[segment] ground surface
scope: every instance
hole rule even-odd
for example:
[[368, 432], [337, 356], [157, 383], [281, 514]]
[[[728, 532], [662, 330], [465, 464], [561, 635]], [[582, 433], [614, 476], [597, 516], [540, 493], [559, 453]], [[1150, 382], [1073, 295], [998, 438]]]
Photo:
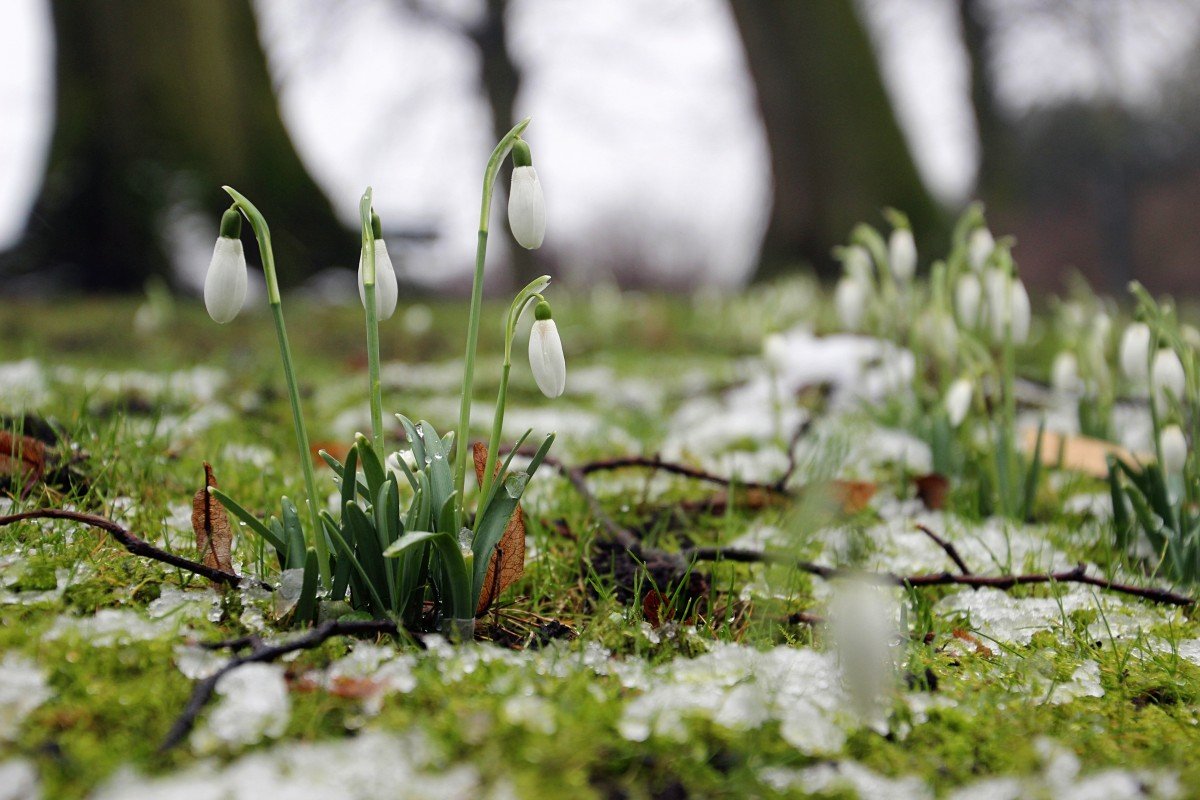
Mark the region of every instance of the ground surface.
[[[459, 648], [430, 637], [424, 650], [387, 639], [333, 639], [314, 651], [232, 672], [181, 747], [156, 753], [197, 681], [226, 659], [198, 644], [255, 633], [270, 640], [294, 635], [275, 626], [278, 598], [260, 589], [217, 593], [202, 579], [132, 556], [100, 532], [69, 522], [31, 522], [0, 528], [0, 797], [743, 797], [1199, 797], [1200, 629], [1186, 611], [1084, 586], [1044, 585], [1007, 591], [946, 586], [894, 593], [903, 632], [887, 637], [896, 662], [895, 691], [869, 715], [849, 701], [840, 664], [821, 622], [834, 589], [829, 582], [783, 565], [702, 563], [703, 596], [671, 622], [641, 601], [651, 582], [607, 550], [601, 524], [569, 482], [546, 471], [527, 495], [530, 543], [525, 576], [479, 624], [480, 644]], [[568, 465], [621, 455], [652, 455], [744, 481], [774, 481], [789, 469], [788, 439], [806, 418], [813, 424], [795, 448], [792, 491], [836, 478], [870, 481], [877, 489], [863, 509], [829, 515], [796, 502], [759, 504], [736, 489], [717, 514], [705, 510], [722, 488], [645, 469], [596, 473], [588, 483], [609, 516], [654, 548], [730, 545], [833, 565], [910, 574], [954, 569], [945, 551], [915, 527], [920, 522], [949, 540], [976, 573], [1062, 569], [1087, 561], [1095, 572], [1139, 584], [1158, 583], [1112, 558], [1103, 483], [1067, 472], [1050, 474], [1029, 524], [925, 508], [910, 479], [931, 469], [929, 447], [903, 425], [911, 372], [902, 355], [864, 338], [808, 336], [826, 321], [811, 290], [796, 284], [733, 300], [662, 301], [601, 291], [555, 302], [568, 362], [568, 394], [553, 403], [538, 395], [522, 358], [515, 366], [506, 433], [558, 430], [554, 454]], [[0, 414], [31, 412], [60, 424], [75, 447], [76, 489], [40, 486], [24, 499], [0, 499], [0, 514], [63, 504], [109, 516], [152, 543], [195, 558], [189, 503], [208, 460], [225, 489], [259, 512], [304, 495], [270, 321], [250, 313], [221, 329], [191, 306], [153, 322], [131, 302], [0, 309]], [[288, 311], [313, 438], [330, 449], [369, 427], [360, 318], [353, 309], [312, 309], [298, 303]], [[383, 331], [385, 406], [449, 431], [456, 417], [463, 315], [457, 305], [404, 306]], [[485, 325], [475, 426], [485, 433], [497, 378], [499, 307]], [[241, 533], [233, 557], [238, 571], [274, 577], [251, 534]], [[788, 331], [789, 358], [772, 381], [759, 354], [768, 331]], [[1036, 345], [1022, 356], [1023, 372], [1044, 377], [1047, 360]]]

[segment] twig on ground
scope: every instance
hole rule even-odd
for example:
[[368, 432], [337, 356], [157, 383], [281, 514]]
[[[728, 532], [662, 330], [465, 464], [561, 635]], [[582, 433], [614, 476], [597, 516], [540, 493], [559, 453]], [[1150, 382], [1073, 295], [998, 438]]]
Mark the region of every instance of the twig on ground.
[[[395, 635], [399, 632], [396, 623], [390, 620], [370, 620], [348, 621], [330, 620], [315, 627], [303, 634], [278, 644], [265, 645], [260, 642], [247, 654], [234, 657], [213, 674], [199, 682], [194, 688], [187, 704], [158, 749], [159, 754], [168, 751], [184, 740], [194, 727], [200, 713], [211, 698], [220, 679], [230, 672], [246, 664], [271, 662], [289, 653], [305, 649], [313, 649], [333, 637], [347, 635], [384, 634]], [[233, 640], [205, 645], [206, 649], [242, 649], [248, 642], [248, 636]]]
[[953, 544], [933, 531], [926, 525], [917, 523], [916, 527], [939, 546], [955, 564], [963, 575], [971, 575], [972, 572]]
[[808, 432], [812, 423], [811, 417], [797, 427], [788, 443], [787, 450], [787, 465], [783, 473], [771, 488], [780, 493], [787, 493], [787, 484], [794, 475], [799, 465], [795, 450], [800, 441]]
[[131, 554], [152, 559], [206, 578], [214, 582], [236, 587], [248, 580], [270, 590], [274, 588], [268, 583], [210, 567], [163, 550], [136, 536], [116, 522], [101, 516], [59, 509], [39, 509], [32, 511], [0, 517], [0, 527], [22, 521], [37, 519], [63, 519], [80, 523], [104, 530], [122, 545]]
[[736, 480], [682, 464], [666, 461], [656, 456], [652, 457], [629, 456], [618, 458], [594, 461], [575, 467], [584, 476], [597, 472], [633, 468], [644, 468], [676, 475], [725, 487], [735, 486], [739, 488], [752, 489], [776, 493], [786, 493], [777, 482], [769, 483]]

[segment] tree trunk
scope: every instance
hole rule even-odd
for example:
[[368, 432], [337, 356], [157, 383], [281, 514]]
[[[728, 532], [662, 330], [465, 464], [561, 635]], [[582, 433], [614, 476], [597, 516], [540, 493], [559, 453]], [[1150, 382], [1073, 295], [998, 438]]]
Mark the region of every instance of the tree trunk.
[[867, 34], [851, 0], [729, 0], [746, 53], [769, 146], [773, 180], [772, 209], [754, 280], [770, 279], [810, 262], [822, 276], [835, 274], [830, 248], [844, 242], [855, 223], [875, 217], [882, 206], [893, 206], [909, 214], [920, 242], [935, 239], [944, 231], [944, 215], [924, 187], [891, 106]]
[[959, 0], [958, 5], [960, 29], [963, 43], [969, 62], [971, 103], [979, 142], [980, 154], [975, 193], [994, 210], [1002, 210], [1014, 204], [1016, 194], [1014, 161], [1017, 157], [1012, 126], [1004, 116], [996, 93], [994, 73], [991, 66], [994, 26], [988, 15], [986, 4], [980, 0]]
[[56, 44], [56, 121], [44, 183], [20, 243], [0, 258], [0, 273], [47, 273], [83, 290], [124, 291], [140, 289], [149, 275], [169, 275], [171, 243], [163, 240], [166, 213], [175, 207], [194, 208], [211, 217], [214, 240], [219, 216], [229, 202], [219, 186], [229, 183], [254, 201], [270, 221], [281, 282], [291, 285], [327, 265], [356, 263], [357, 237], [338, 222], [329, 204], [301, 162], [281, 120], [249, 0], [108, 0], [85, 3], [51, 0]]

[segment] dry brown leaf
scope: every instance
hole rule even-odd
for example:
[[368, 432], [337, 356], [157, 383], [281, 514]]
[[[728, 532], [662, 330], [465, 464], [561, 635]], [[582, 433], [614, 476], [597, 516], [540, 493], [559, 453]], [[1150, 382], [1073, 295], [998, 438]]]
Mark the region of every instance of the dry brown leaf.
[[[519, 503], [490, 558], [476, 612], [477, 616], [483, 614], [505, 589], [521, 577], [524, 567], [526, 527], [523, 512]], [[482, 442], [475, 442], [472, 449], [477, 480], [481, 486], [487, 459], [487, 448]], [[499, 476], [501, 464], [497, 462], [492, 476]]]
[[[1107, 441], [1083, 436], [1066, 436], [1045, 430], [1042, 435], [1041, 462], [1047, 466], [1059, 466], [1061, 453], [1061, 467], [1100, 478], [1106, 477], [1108, 473], [1107, 457], [1112, 454], [1131, 463], [1139, 461], [1145, 462], [1153, 459], [1147, 456], [1134, 453], [1120, 446]], [[1023, 451], [1031, 455], [1035, 451], [1038, 434], [1036, 429], [1027, 428], [1021, 433]]]
[[944, 508], [949, 491], [949, 479], [945, 476], [935, 472], [915, 477], [913, 481], [916, 487], [918, 497], [926, 508], [932, 510], [940, 510]]
[[22, 495], [43, 477], [46, 469], [46, 444], [30, 436], [18, 435], [8, 431], [0, 430], [0, 476], [10, 478], [16, 486], [16, 492]]
[[198, 552], [205, 566], [234, 574], [231, 560], [232, 530], [225, 510], [219, 502], [207, 491], [207, 487], [218, 487], [210, 463], [204, 462], [205, 486], [195, 493], [193, 500], [192, 522]]
[[963, 629], [955, 629], [951, 632], [953, 637], [974, 646], [975, 654], [990, 657], [994, 655], [993, 651], [977, 637]]
[[821, 496], [828, 497], [844, 514], [855, 514], [865, 509], [877, 490], [877, 484], [868, 481], [835, 479], [824, 483], [809, 485], [809, 489], [819, 492]]

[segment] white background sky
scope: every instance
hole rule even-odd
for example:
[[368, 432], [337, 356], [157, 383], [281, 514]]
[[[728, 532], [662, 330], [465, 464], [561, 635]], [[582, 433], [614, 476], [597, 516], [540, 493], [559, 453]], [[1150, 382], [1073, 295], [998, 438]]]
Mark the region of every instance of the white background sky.
[[[770, 180], [765, 143], [736, 33], [723, 0], [512, 0], [512, 50], [526, 77], [517, 112], [535, 117], [527, 135], [548, 200], [548, 242], [575, 271], [621, 262], [649, 262], [660, 274], [729, 283], [748, 272], [766, 219]], [[257, 0], [261, 30], [281, 93], [282, 110], [302, 156], [348, 222], [356, 219], [356, 201], [364, 185], [373, 184], [380, 214], [396, 224], [433, 224], [442, 234], [437, 244], [409, 260], [408, 267], [416, 276], [446, 276], [468, 268], [473, 252], [481, 169], [491, 144], [473, 50], [452, 34], [399, 12], [397, 0], [347, 0], [332, 11], [320, 0]], [[1074, 4], [1105, 25], [1081, 24], [1080, 12], [1047, 11], [1044, 0], [1007, 0], [997, 5], [1005, 25], [1000, 91], [1011, 106], [1020, 107], [1066, 95], [1111, 93], [1136, 102], [1154, 102], [1160, 75], [1169, 72], [1196, 42], [1199, 3], [1176, 0], [1095, 0]], [[861, 0], [898, 112], [925, 180], [940, 198], [955, 203], [968, 196], [978, 153], [968, 104], [966, 63], [949, 0]], [[41, 176], [52, 119], [52, 39], [44, 0], [3, 0], [0, 4], [0, 248], [18, 236]], [[473, 0], [457, 0], [445, 6], [470, 15]], [[375, 89], [364, 93], [363, 75]]]

